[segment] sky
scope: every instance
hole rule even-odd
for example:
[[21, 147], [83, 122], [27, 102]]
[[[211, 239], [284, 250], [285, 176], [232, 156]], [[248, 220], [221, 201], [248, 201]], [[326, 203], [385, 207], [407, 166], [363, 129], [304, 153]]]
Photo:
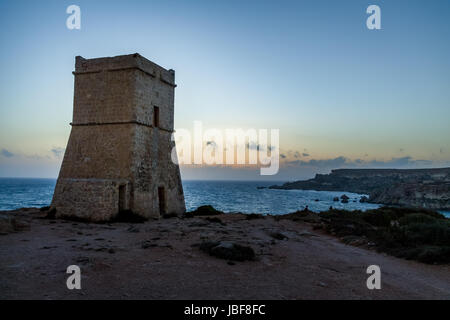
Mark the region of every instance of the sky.
[[[381, 1], [377, 0], [313, 1], [215, 1], [97, 1], [8, 1], [0, 0], [0, 166], [0, 177], [57, 177], [69, 135], [73, 104], [73, 72], [75, 55], [91, 58], [127, 54], [136, 52], [162, 66], [176, 70], [175, 129], [192, 129], [194, 121], [201, 121], [206, 128], [280, 129], [280, 171], [275, 176], [260, 176], [258, 169], [232, 166], [182, 166], [182, 179], [291, 180], [308, 178], [335, 168], [406, 168], [450, 166], [450, 40], [450, 1]], [[68, 30], [66, 8], [73, 3], [81, 8], [81, 30]], [[368, 30], [366, 8], [373, 3], [381, 8], [381, 30]]]

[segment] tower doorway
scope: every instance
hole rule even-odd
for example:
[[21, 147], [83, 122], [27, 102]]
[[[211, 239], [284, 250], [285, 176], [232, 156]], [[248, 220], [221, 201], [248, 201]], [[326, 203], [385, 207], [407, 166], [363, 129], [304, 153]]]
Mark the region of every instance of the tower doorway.
[[118, 206], [119, 212], [126, 210], [126, 185], [120, 185], [119, 188], [119, 195]]
[[158, 187], [158, 193], [159, 207], [159, 211], [160, 215], [162, 215], [166, 214], [166, 199], [165, 188], [163, 187]]

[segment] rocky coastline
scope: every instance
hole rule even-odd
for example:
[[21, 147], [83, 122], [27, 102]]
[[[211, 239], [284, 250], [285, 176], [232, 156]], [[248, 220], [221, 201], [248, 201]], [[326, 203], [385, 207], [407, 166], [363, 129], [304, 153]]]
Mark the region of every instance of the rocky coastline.
[[332, 170], [330, 174], [318, 174], [312, 179], [301, 181], [288, 182], [282, 185], [275, 185], [268, 187], [272, 189], [293, 189], [327, 191], [344, 191], [370, 195], [367, 202], [390, 205], [409, 207], [420, 207], [435, 210], [450, 210], [450, 168], [437, 168], [435, 169], [340, 169]]

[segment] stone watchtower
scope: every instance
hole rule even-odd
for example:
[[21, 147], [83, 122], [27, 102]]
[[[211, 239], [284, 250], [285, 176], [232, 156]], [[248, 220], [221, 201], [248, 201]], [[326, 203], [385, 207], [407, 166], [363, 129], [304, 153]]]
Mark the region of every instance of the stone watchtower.
[[181, 214], [185, 212], [185, 206], [179, 168], [171, 159], [172, 148], [176, 147], [171, 138], [174, 128], [174, 104], [175, 74], [173, 70], [167, 70], [136, 54], [122, 56], [92, 59], [76, 58], [73, 119], [72, 128], [57, 182], [51, 206], [56, 209], [56, 217], [74, 217], [94, 221], [106, 221], [112, 219], [120, 212], [131, 212], [145, 218], [156, 218], [165, 213]]

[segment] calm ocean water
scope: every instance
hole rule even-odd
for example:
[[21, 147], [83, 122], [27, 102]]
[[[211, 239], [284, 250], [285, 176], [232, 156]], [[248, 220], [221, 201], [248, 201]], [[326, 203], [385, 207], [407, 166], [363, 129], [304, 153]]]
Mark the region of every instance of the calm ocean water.
[[[347, 192], [335, 192], [292, 190], [257, 189], [258, 186], [266, 186], [277, 184], [276, 182], [226, 181], [184, 181], [183, 184], [187, 209], [189, 211], [203, 205], [209, 204], [220, 210], [227, 212], [261, 213], [268, 214], [282, 214], [292, 212], [308, 206], [311, 211], [325, 211], [331, 206], [338, 208], [366, 210], [379, 207], [375, 204], [359, 203], [361, 195]], [[10, 178], [0, 178], [0, 210], [10, 210], [25, 207], [42, 207], [50, 204], [55, 185], [56, 179], [32, 179]], [[332, 201], [334, 197], [345, 194], [350, 197], [349, 204], [344, 204]], [[444, 213], [450, 217], [450, 212]]]

